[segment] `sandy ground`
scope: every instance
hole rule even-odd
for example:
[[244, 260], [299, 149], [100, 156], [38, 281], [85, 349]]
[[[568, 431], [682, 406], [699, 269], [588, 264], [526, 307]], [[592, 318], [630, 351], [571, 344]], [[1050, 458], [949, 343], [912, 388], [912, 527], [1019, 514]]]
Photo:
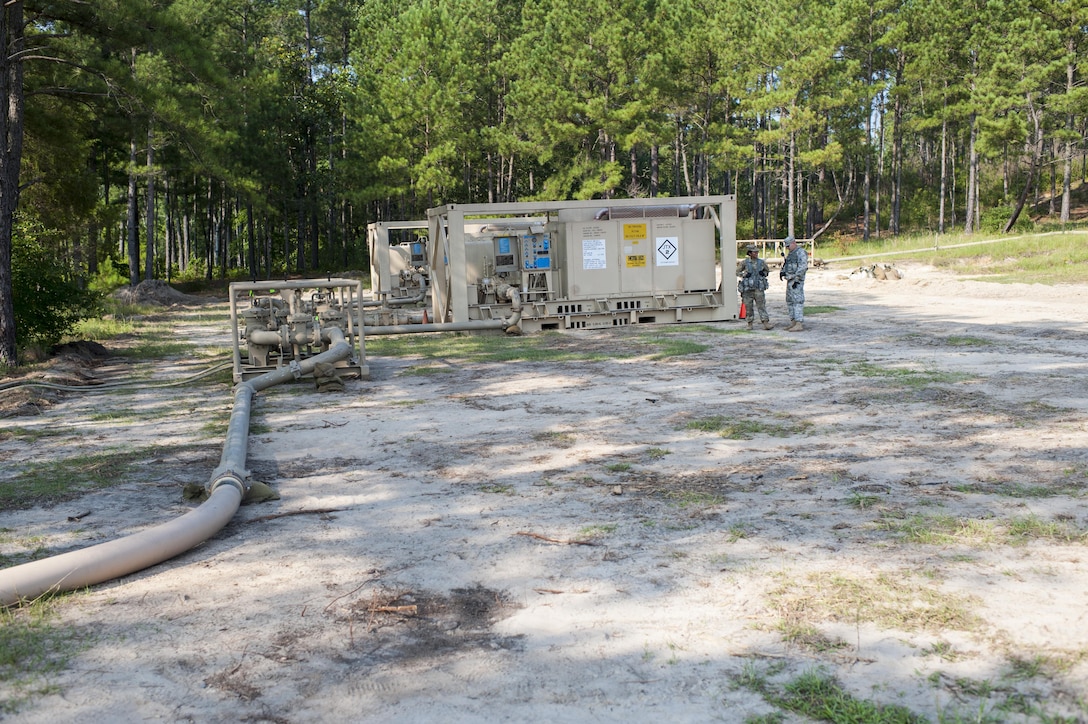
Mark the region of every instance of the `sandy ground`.
[[[243, 507], [221, 534], [170, 562], [63, 598], [52, 621], [71, 642], [66, 669], [0, 686], [1, 698], [20, 702], [10, 721], [482, 722], [807, 721], [782, 705], [797, 678], [812, 671], [833, 679], [858, 700], [903, 707], [928, 721], [1088, 721], [1088, 309], [1085, 286], [1046, 287], [962, 281], [924, 266], [905, 266], [900, 282], [853, 278], [842, 268], [810, 272], [806, 332], [786, 333], [781, 285], [768, 292], [775, 330], [746, 332], [742, 323], [669, 327], [669, 336], [708, 344], [702, 353], [658, 358], [648, 355], [550, 363], [482, 364], [369, 356], [373, 380], [349, 382], [345, 394], [318, 394], [307, 384], [262, 393], [256, 405], [248, 467], [282, 499]], [[69, 459], [118, 446], [151, 451], [119, 484], [52, 505], [0, 512], [0, 552], [16, 562], [32, 550], [58, 552], [117, 537], [175, 517], [187, 509], [180, 487], [206, 480], [217, 461], [231, 397], [223, 383], [109, 396], [51, 395], [39, 401], [40, 415], [0, 419], [0, 483], [44, 459]], [[636, 349], [661, 328], [645, 326], [565, 333], [555, 344], [575, 350]], [[225, 349], [230, 328], [206, 321], [177, 323], [184, 333]], [[155, 373], [166, 378], [197, 367], [182, 359]]]

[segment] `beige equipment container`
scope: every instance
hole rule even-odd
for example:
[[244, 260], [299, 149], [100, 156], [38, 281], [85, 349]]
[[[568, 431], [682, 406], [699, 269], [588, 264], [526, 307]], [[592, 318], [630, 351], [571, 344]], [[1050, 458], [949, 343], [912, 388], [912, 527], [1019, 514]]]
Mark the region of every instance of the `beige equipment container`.
[[736, 249], [736, 204], [734, 195], [667, 199], [635, 199], [608, 201], [531, 202], [511, 204], [449, 205], [428, 211], [432, 311], [436, 321], [457, 322], [506, 318], [516, 306], [520, 312], [520, 328], [524, 331], [620, 326], [629, 324], [721, 321], [738, 319], [739, 303], [731, 275], [724, 291], [717, 272], [716, 248]]

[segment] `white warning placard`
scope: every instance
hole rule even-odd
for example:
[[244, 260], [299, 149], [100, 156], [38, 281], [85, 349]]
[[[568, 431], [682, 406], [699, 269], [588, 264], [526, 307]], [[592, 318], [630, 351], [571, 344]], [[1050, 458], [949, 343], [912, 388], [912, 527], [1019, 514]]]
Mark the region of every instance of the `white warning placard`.
[[582, 239], [582, 256], [583, 270], [602, 270], [607, 268], [606, 239]]
[[679, 266], [679, 242], [677, 236], [665, 236], [655, 238], [656, 262], [656, 266]]

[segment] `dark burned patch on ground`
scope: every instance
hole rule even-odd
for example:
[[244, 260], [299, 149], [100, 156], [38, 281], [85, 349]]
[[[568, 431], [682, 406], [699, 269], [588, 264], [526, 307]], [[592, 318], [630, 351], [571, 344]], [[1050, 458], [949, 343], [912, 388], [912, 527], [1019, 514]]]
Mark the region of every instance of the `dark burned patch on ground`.
[[507, 593], [477, 585], [470, 588], [453, 588], [447, 595], [421, 590], [383, 588], [337, 612], [337, 620], [349, 624], [351, 632], [351, 648], [363, 655], [363, 664], [408, 663], [467, 650], [484, 649], [520, 649], [523, 636], [500, 636], [491, 629], [496, 623], [508, 617], [520, 607]]

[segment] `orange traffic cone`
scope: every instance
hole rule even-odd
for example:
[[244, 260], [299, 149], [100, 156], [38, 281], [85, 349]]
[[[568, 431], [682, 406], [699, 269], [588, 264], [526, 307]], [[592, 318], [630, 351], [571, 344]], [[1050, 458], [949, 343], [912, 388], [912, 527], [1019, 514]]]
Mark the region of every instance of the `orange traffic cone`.
[[427, 324], [429, 323], [428, 318], [428, 314], [426, 309], [423, 310], [422, 322], [423, 324]]
[[746, 317], [746, 305], [742, 302], [740, 306], [739, 317], [741, 319], [745, 319]]

